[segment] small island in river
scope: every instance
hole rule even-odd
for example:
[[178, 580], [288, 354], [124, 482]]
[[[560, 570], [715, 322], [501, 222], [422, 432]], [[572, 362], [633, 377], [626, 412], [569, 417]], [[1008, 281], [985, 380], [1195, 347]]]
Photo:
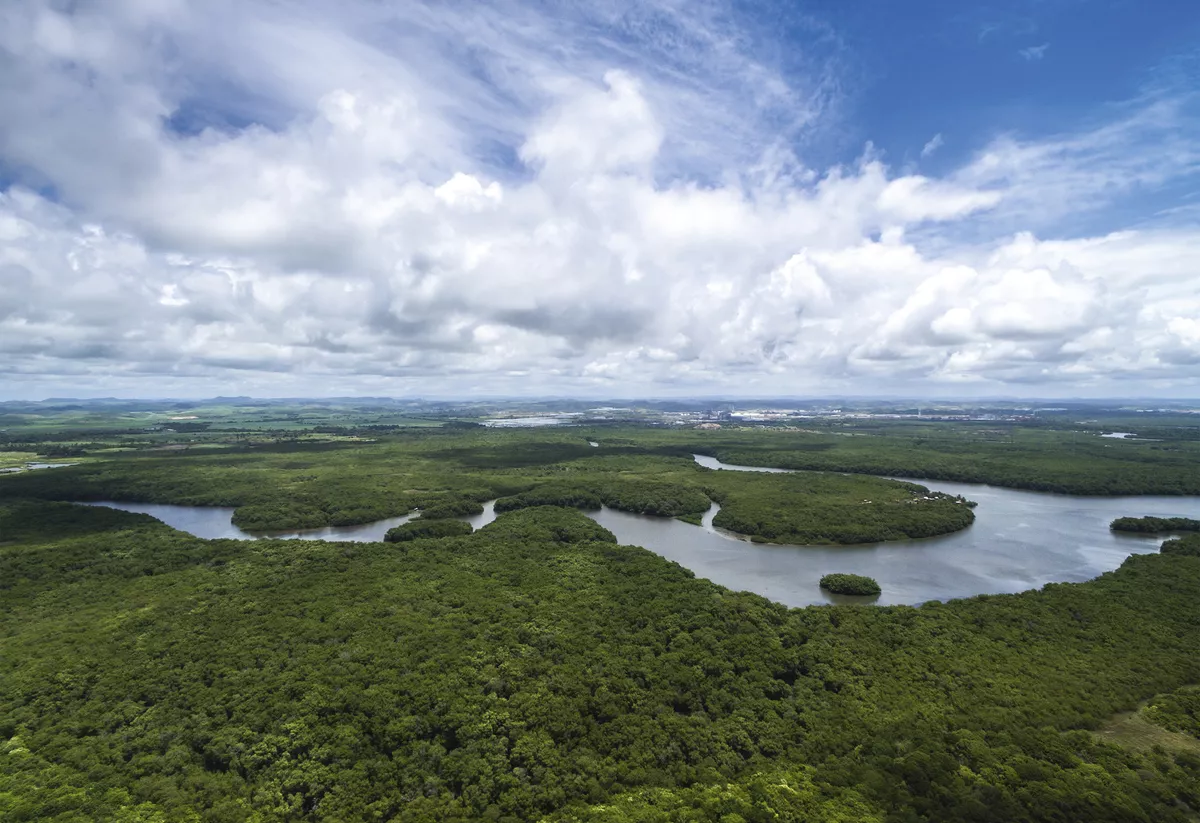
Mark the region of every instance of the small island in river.
[[875, 579], [863, 575], [840, 573], [824, 575], [820, 581], [819, 587], [834, 594], [860, 596], [872, 596], [881, 594], [881, 587]]

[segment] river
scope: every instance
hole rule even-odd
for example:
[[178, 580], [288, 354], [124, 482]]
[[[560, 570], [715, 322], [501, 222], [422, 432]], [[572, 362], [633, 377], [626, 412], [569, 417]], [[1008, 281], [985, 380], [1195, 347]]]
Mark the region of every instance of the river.
[[[109, 501], [101, 501], [84, 504], [113, 508], [131, 512], [148, 514], [174, 528], [205, 539], [303, 539], [342, 542], [381, 542], [389, 530], [412, 519], [418, 512], [358, 525], [324, 527], [284, 531], [248, 532], [233, 524], [232, 517], [235, 509], [231, 507], [207, 507]], [[495, 519], [494, 500], [484, 503], [484, 513], [456, 518], [469, 523], [477, 529]]]
[[[700, 528], [677, 520], [632, 514], [607, 508], [588, 514], [625, 544], [642, 546], [730, 589], [751, 591], [790, 606], [862, 600], [831, 595], [819, 589], [819, 577], [836, 571], [870, 575], [881, 584], [883, 595], [868, 602], [906, 604], [1037, 588], [1049, 582], [1081, 582], [1117, 568], [1130, 553], [1156, 552], [1163, 538], [1117, 534], [1107, 528], [1112, 519], [1122, 516], [1200, 517], [1200, 497], [1083, 497], [1032, 492], [982, 485], [902, 478], [950, 494], [961, 495], [978, 502], [975, 524], [964, 530], [940, 537], [854, 546], [799, 546], [756, 544], [714, 528], [711, 521], [720, 507], [712, 505]], [[280, 537], [351, 541], [380, 541], [387, 530], [411, 518], [412, 514], [369, 524], [251, 535], [231, 524], [232, 509], [106, 502], [98, 504], [152, 515], [171, 526], [204, 538], [238, 538]], [[694, 455], [699, 465], [716, 470], [783, 472], [787, 470], [723, 464], [711, 457]], [[460, 518], [479, 528], [496, 518], [490, 500], [483, 514]]]

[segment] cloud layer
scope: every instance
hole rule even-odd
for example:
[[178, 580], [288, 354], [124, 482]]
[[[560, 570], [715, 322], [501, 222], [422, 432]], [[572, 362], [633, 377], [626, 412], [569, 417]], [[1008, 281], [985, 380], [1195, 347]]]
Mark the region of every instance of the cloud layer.
[[1200, 378], [1200, 232], [1186, 208], [1161, 215], [1136, 206], [1148, 194], [1194, 181], [1200, 161], [1193, 98], [1150, 93], [1071, 133], [1038, 139], [998, 136], [962, 165], [936, 176], [891, 166], [868, 146], [854, 163], [818, 170], [804, 164], [805, 145], [824, 138], [839, 116], [840, 44], [812, 20], [788, 19], [812, 46], [798, 57], [719, 4], [597, 5], [575, 18], [550, 17], [532, 6], [461, 4], [296, 4], [123, 0], [54, 11], [43, 2], [9, 2], [0, 20], [0, 170], [11, 183], [0, 196], [0, 374], [10, 396], [57, 394], [389, 394], [922, 392], [1059, 394], [1196, 393]]

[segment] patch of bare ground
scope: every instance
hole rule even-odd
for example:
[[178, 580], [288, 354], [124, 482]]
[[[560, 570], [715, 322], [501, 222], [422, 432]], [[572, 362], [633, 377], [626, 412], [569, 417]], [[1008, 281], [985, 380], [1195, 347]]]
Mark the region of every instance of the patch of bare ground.
[[1189, 735], [1165, 729], [1149, 721], [1143, 713], [1145, 702], [1134, 711], [1116, 714], [1091, 734], [1099, 739], [1138, 751], [1146, 751], [1157, 745], [1168, 751], [1189, 751], [1200, 755], [1200, 740]]

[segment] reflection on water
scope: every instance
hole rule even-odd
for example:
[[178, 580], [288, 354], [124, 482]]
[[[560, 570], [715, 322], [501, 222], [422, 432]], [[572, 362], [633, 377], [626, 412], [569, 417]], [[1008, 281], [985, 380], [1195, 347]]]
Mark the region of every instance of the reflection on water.
[[[1112, 533], [1107, 526], [1118, 516], [1180, 516], [1200, 518], [1200, 497], [1083, 497], [1047, 494], [980, 485], [907, 479], [941, 491], [978, 501], [975, 524], [960, 532], [933, 538], [854, 546], [796, 546], [755, 544], [711, 525], [719, 507], [714, 503], [698, 527], [677, 520], [637, 515], [606, 508], [588, 515], [615, 534], [620, 543], [643, 546], [703, 577], [735, 590], [748, 590], [791, 606], [836, 602], [864, 602], [861, 598], [841, 598], [818, 589], [821, 576], [839, 571], [873, 576], [884, 590], [875, 603], [910, 604], [990, 593], [1015, 592], [1039, 587], [1049, 582], [1080, 582], [1117, 568], [1129, 553], [1157, 551], [1162, 538]], [[99, 504], [152, 515], [173, 527], [206, 538], [252, 539], [264, 536], [350, 541], [380, 541], [387, 530], [412, 518], [412, 514], [364, 525], [304, 530], [270, 535], [248, 534], [230, 523], [233, 509], [108, 502]], [[776, 469], [724, 465], [712, 458], [696, 455], [697, 463], [711, 469], [783, 472]], [[494, 501], [488, 501], [483, 514], [460, 518], [478, 528], [495, 520]]]

